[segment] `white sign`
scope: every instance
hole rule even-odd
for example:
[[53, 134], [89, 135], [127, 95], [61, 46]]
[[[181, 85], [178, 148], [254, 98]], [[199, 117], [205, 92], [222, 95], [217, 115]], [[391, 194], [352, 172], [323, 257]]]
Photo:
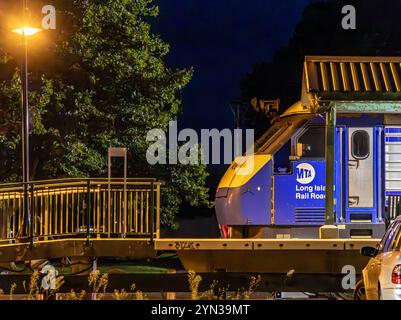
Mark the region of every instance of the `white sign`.
[[311, 164], [307, 163], [301, 163], [296, 166], [296, 181], [299, 183], [303, 184], [307, 184], [312, 183], [315, 177], [315, 170], [313, 166]]

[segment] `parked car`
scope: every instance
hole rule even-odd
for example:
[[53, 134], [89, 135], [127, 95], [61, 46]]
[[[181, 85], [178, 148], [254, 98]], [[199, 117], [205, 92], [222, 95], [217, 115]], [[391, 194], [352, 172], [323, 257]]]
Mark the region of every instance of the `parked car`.
[[371, 247], [364, 247], [360, 250], [362, 255], [372, 257], [362, 272], [362, 278], [357, 284], [354, 293], [354, 300], [401, 300], [401, 215], [390, 224], [377, 248]]

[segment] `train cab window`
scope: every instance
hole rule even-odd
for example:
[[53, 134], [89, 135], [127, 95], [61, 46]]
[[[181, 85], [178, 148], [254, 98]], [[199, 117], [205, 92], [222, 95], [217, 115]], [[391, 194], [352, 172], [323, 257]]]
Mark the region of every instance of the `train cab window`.
[[369, 147], [370, 141], [368, 132], [364, 130], [357, 130], [359, 131], [355, 131], [352, 135], [352, 154], [355, 159], [366, 159], [369, 155], [369, 151], [370, 153]]
[[290, 164], [290, 160], [289, 160], [291, 153], [291, 142], [289, 139], [274, 155], [274, 169], [275, 173], [286, 173], [290, 172], [291, 167]]
[[302, 136], [298, 138], [298, 142], [297, 146], [301, 146], [300, 156], [304, 158], [324, 158], [325, 142], [325, 127], [309, 127], [302, 135]]

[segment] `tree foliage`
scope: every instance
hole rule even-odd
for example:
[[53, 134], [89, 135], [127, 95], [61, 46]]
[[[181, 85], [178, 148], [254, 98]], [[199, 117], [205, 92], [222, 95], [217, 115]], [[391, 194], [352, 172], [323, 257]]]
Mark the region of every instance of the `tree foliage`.
[[[162, 223], [174, 228], [174, 215], [178, 210], [183, 200], [195, 206], [208, 205], [208, 190], [205, 186], [206, 170], [202, 165], [191, 166], [167, 165], [149, 166], [145, 156], [149, 143], [145, 140], [147, 131], [154, 128], [167, 129], [169, 121], [176, 119], [180, 112], [181, 92], [191, 79], [192, 69], [173, 70], [165, 65], [165, 59], [169, 51], [169, 46], [159, 36], [152, 33], [150, 23], [158, 14], [158, 8], [152, 4], [152, 0], [76, 0], [60, 2], [57, 8], [64, 18], [54, 44], [49, 45], [31, 61], [30, 86], [30, 102], [31, 124], [30, 130], [31, 152], [31, 179], [70, 177], [90, 177], [105, 176], [107, 168], [107, 150], [109, 146], [127, 146], [129, 151], [129, 176], [156, 177], [167, 182], [162, 189]], [[5, 181], [21, 180], [20, 93], [21, 84], [18, 67], [18, 55], [1, 50], [2, 54], [0, 93], [0, 110], [2, 114], [0, 121], [0, 176]]]

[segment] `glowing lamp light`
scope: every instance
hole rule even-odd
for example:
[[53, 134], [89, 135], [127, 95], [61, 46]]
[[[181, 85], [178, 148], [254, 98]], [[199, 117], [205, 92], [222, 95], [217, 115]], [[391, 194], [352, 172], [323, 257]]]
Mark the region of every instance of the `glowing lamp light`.
[[19, 28], [12, 30], [12, 31], [20, 35], [29, 36], [35, 35], [37, 33], [41, 31], [42, 30], [38, 28], [28, 27], [21, 27], [23, 28]]

